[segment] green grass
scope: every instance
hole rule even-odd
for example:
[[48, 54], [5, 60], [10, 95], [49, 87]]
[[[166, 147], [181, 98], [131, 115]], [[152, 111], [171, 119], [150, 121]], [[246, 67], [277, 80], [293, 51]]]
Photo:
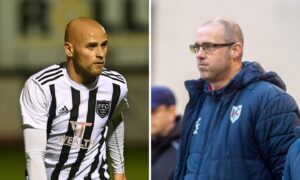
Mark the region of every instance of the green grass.
[[148, 176], [149, 171], [148, 164], [149, 166], [148, 155], [148, 148], [146, 147], [140, 148], [126, 148], [125, 146], [125, 164], [126, 176], [128, 180], [145, 180], [149, 179]]
[[0, 179], [15, 180], [22, 180], [26, 178], [24, 178], [25, 172], [25, 168], [24, 170], [25, 165], [25, 161], [22, 149], [21, 148], [15, 149], [14, 148], [8, 149], [3, 149], [3, 147], [1, 147], [0, 154], [0, 160], [1, 158], [0, 165], [1, 172], [0, 175]]
[[[22, 148], [16, 148], [4, 149], [2, 146], [0, 149], [0, 179], [11, 180], [23, 180], [25, 172], [25, 164], [24, 153]], [[125, 151], [126, 175], [128, 180], [148, 180], [148, 147], [125, 147]], [[113, 175], [110, 176], [113, 177]]]

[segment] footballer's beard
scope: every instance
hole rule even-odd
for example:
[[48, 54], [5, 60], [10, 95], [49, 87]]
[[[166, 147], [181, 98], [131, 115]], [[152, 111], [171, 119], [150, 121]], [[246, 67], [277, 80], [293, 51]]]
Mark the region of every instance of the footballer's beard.
[[80, 75], [83, 82], [83, 84], [87, 85], [93, 83], [102, 72], [103, 71], [104, 63], [100, 66], [100, 65], [91, 64], [88, 66], [83, 67], [79, 65], [75, 65], [75, 70], [78, 75]]

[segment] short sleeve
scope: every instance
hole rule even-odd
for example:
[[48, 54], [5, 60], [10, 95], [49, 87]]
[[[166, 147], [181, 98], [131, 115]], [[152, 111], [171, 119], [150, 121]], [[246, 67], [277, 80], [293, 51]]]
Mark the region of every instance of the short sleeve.
[[43, 129], [45, 130], [47, 126], [48, 112], [47, 110], [48, 108], [46, 97], [44, 93], [38, 84], [36, 84], [32, 79], [28, 79], [21, 93], [20, 100], [21, 111], [22, 117], [22, 123], [23, 127], [30, 127], [38, 129]]

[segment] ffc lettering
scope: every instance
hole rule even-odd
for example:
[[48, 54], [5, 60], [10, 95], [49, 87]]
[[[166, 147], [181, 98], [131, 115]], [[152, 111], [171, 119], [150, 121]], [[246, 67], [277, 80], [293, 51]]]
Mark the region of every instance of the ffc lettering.
[[96, 113], [102, 118], [103, 118], [108, 115], [108, 114], [110, 110], [111, 102], [109, 101], [101, 100], [97, 100], [96, 105]]
[[71, 126], [74, 133], [74, 137], [66, 136], [67, 135], [60, 136], [60, 142], [64, 145], [71, 146], [77, 148], [88, 149], [90, 145], [91, 146], [93, 145], [94, 141], [89, 139], [83, 139], [84, 134], [86, 127], [88, 127], [92, 126], [92, 123], [70, 121]]

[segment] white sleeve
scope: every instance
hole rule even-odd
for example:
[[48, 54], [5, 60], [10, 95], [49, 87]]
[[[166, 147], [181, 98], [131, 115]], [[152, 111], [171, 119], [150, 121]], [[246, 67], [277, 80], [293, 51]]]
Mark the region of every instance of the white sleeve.
[[46, 130], [34, 129], [30, 128], [26, 128], [23, 130], [24, 136], [25, 152], [26, 162], [26, 166], [28, 174], [30, 180], [47, 180], [47, 176], [46, 171], [44, 160], [46, 145]]
[[[109, 153], [112, 161], [111, 164], [113, 168], [113, 172], [116, 173], [125, 173], [124, 154], [123, 156], [124, 146], [124, 121], [122, 120], [119, 121], [121, 122], [116, 122], [116, 120], [113, 120], [109, 122], [109, 127], [108, 125], [109, 132], [107, 142]], [[120, 120], [121, 118], [121, 114], [120, 116]]]
[[122, 114], [122, 109], [123, 111], [124, 107], [128, 107], [128, 104], [126, 99], [124, 98], [120, 103], [119, 105], [113, 114], [113, 115], [108, 125], [108, 134], [107, 143], [110, 156], [112, 161], [111, 164], [113, 168], [113, 172], [116, 173], [125, 173], [124, 152], [124, 122]]
[[48, 107], [46, 98], [44, 93], [38, 84], [31, 79], [29, 79], [25, 84], [20, 97], [20, 102], [22, 117], [22, 123], [24, 127], [30, 127], [38, 129], [43, 129], [45, 130], [47, 126], [48, 112]]

